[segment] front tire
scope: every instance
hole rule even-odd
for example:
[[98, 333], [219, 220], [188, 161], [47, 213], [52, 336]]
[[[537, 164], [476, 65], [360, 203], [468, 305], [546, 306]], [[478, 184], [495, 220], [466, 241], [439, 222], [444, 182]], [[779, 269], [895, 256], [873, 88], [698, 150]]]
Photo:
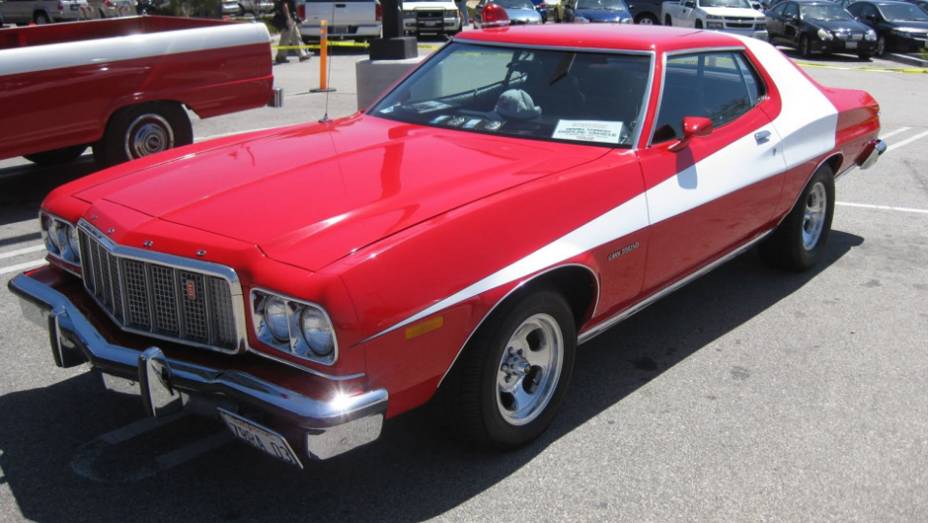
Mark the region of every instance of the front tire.
[[658, 20], [654, 15], [647, 13], [643, 13], [638, 16], [635, 20], [635, 24], [646, 25], [658, 25]]
[[795, 271], [804, 271], [816, 265], [823, 255], [831, 227], [834, 209], [834, 175], [830, 166], [824, 165], [817, 171], [804, 189], [794, 207], [773, 233], [761, 245], [761, 255], [767, 263], [779, 268]]
[[165, 102], [152, 102], [124, 108], [111, 117], [103, 138], [93, 146], [94, 155], [99, 163], [109, 166], [167, 150], [171, 148], [189, 144], [194, 140], [190, 121], [182, 107], [178, 104]]
[[703, 29], [703, 22], [700, 20], [696, 20], [695, 23], [695, 29]]
[[877, 41], [876, 49], [874, 55], [878, 57], [884, 56], [886, 52], [886, 40], [884, 36], [880, 36]]
[[810, 40], [808, 36], [802, 35], [799, 42], [799, 54], [804, 58], [808, 58], [812, 55], [811, 46]]
[[572, 311], [562, 295], [552, 290], [542, 289], [505, 305], [490, 318], [470, 341], [439, 393], [440, 412], [454, 429], [454, 433], [469, 441], [485, 446], [508, 449], [524, 445], [539, 436], [551, 422], [567, 390], [574, 364], [576, 348], [576, 328]]
[[672, 19], [670, 15], [666, 15], [664, 21], [664, 25], [668, 26], [672, 26]]

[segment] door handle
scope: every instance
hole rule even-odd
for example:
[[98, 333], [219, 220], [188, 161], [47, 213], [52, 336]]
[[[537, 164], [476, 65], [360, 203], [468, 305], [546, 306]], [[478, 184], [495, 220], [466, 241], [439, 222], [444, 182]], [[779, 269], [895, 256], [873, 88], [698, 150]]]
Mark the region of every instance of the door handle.
[[771, 136], [771, 132], [767, 130], [763, 130], [756, 133], [754, 135], [756, 142], [759, 145], [769, 142]]

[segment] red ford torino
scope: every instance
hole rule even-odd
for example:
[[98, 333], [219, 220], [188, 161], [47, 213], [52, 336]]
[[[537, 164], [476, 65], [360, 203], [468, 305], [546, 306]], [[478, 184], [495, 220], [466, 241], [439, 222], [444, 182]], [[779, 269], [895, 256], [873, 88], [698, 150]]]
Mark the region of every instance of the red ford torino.
[[821, 87], [765, 42], [713, 32], [639, 26], [574, 25], [512, 28], [459, 34], [370, 108], [347, 118], [225, 138], [147, 157], [64, 185], [47, 198], [40, 212], [51, 264], [10, 281], [27, 315], [49, 331], [54, 359], [60, 367], [89, 362], [109, 386], [133, 389], [151, 416], [187, 405], [223, 419], [235, 435], [290, 463], [328, 458], [377, 439], [385, 420], [436, 399], [462, 435], [501, 448], [524, 444], [545, 430], [566, 393], [578, 345], [757, 243], [767, 261], [786, 269], [805, 270], [822, 257], [833, 216], [836, 176], [873, 164], [882, 152], [877, 102], [863, 91]]

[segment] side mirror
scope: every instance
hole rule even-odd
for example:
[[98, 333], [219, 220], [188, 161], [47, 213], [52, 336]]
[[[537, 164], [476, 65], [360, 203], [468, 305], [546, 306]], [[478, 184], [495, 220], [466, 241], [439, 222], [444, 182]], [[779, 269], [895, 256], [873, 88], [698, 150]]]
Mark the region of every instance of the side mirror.
[[676, 152], [685, 148], [693, 137], [706, 136], [712, 132], [713, 126], [712, 122], [709, 118], [701, 117], [689, 116], [683, 118], [683, 138], [670, 146], [669, 150]]

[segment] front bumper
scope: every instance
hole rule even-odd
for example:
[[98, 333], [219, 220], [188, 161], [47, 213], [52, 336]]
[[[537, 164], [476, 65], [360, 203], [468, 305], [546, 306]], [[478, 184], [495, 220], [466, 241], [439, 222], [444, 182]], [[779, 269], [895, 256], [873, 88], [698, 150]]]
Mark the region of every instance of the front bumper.
[[[305, 456], [315, 460], [327, 459], [375, 440], [379, 437], [387, 407], [388, 395], [385, 389], [341, 393], [339, 383], [314, 376], [267, 372], [266, 368], [258, 375], [241, 368], [223, 368], [182, 358], [165, 356], [165, 352], [177, 354], [176, 350], [158, 347], [139, 348], [111, 341], [85, 312], [86, 308], [68, 297], [67, 283], [62, 284], [48, 267], [14, 277], [8, 284], [10, 290], [19, 297], [24, 316], [48, 332], [54, 361], [60, 367], [69, 367], [86, 362], [103, 374], [108, 388], [129, 386], [140, 396], [146, 413], [153, 416], [162, 415], [182, 407], [195, 405], [200, 412], [218, 417], [217, 408], [223, 408], [258, 420], [280, 431], [294, 449], [302, 449]], [[199, 355], [213, 363], [230, 360], [226, 355]], [[326, 384], [308, 384], [312, 379]]]
[[813, 48], [817, 50], [822, 51], [841, 53], [859, 53], [874, 54], [876, 50], [876, 41], [869, 41], [864, 39], [858, 40], [848, 40], [835, 38], [831, 40], [821, 40], [813, 39]]

